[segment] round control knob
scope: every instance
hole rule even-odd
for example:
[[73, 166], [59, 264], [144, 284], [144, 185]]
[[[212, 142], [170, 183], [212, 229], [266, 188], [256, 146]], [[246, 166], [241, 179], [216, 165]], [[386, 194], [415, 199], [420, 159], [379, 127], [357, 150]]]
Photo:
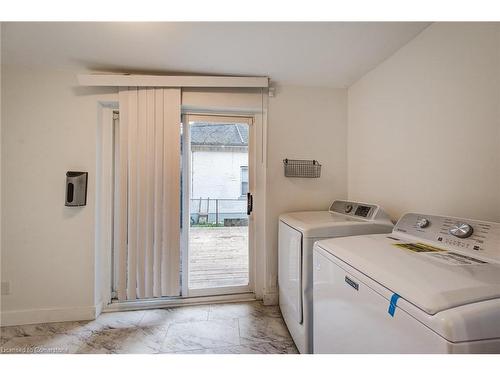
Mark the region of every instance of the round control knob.
[[461, 222], [455, 224], [449, 229], [449, 233], [459, 238], [466, 238], [472, 235], [473, 231], [473, 228], [469, 224]]
[[420, 218], [416, 223], [417, 227], [422, 228], [427, 228], [425, 227], [429, 226], [430, 222], [428, 219], [424, 218]]
[[353, 206], [350, 204], [349, 204], [345, 206], [345, 213], [349, 213], [353, 210]]

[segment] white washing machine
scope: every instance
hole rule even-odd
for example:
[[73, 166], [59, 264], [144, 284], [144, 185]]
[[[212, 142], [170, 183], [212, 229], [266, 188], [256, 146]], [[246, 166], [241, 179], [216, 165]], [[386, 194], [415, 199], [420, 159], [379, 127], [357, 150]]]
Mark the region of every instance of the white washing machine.
[[319, 241], [314, 245], [314, 353], [500, 353], [500, 224], [466, 219], [410, 213], [400, 218], [391, 235], [368, 235]]
[[281, 312], [293, 339], [300, 353], [312, 353], [312, 270], [312, 255], [313, 245], [315, 241], [326, 238], [374, 233], [390, 233], [393, 225], [386, 213], [377, 205], [337, 200], [333, 202], [328, 211], [316, 211], [287, 213], [280, 216], [279, 225], [279, 268], [278, 272], [279, 290], [279, 301]]

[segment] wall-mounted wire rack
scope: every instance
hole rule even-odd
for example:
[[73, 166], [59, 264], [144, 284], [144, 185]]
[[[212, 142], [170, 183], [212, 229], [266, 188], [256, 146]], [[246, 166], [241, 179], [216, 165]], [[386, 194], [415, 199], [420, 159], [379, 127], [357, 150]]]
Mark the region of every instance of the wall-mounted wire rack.
[[283, 159], [285, 177], [315, 178], [319, 178], [321, 175], [321, 164], [316, 160], [301, 160]]

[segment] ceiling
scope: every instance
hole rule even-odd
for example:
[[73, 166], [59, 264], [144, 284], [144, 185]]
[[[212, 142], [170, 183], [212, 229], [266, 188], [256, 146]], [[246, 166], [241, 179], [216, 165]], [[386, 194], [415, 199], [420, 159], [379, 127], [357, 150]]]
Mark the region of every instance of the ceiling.
[[2, 63], [113, 72], [148, 73], [176, 73], [267, 76], [279, 84], [338, 87], [347, 87], [392, 54], [422, 31], [430, 23], [416, 22], [380, 22], [275, 23], [266, 23], [184, 23], [164, 22], [160, 23], [2, 23]]

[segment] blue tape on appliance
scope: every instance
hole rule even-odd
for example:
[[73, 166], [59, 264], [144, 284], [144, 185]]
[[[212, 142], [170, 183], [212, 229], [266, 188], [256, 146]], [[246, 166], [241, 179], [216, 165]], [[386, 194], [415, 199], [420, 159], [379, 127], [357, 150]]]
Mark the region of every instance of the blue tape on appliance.
[[388, 313], [393, 317], [395, 313], [397, 302], [400, 297], [398, 294], [394, 293], [391, 298], [388, 310]]

